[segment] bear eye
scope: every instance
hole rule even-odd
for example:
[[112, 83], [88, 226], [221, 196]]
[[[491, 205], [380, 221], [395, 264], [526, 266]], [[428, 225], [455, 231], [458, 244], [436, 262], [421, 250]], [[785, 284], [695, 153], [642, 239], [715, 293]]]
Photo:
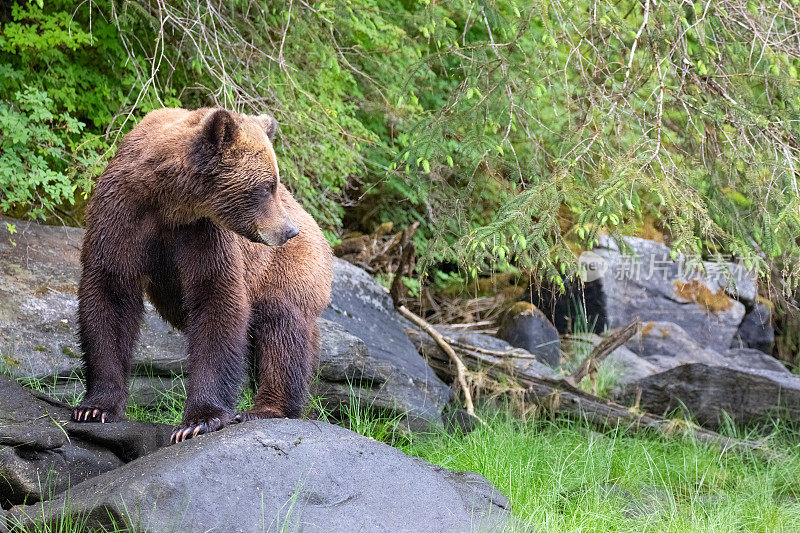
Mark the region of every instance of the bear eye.
[[255, 189], [254, 193], [258, 198], [263, 199], [268, 197], [274, 193], [275, 188], [273, 183], [267, 182], [269, 183], [264, 183], [260, 185]]

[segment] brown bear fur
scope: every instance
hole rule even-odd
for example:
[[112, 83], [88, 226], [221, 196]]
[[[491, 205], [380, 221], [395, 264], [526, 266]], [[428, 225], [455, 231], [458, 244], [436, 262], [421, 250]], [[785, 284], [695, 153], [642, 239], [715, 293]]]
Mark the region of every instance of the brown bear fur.
[[[143, 291], [165, 319], [186, 333], [188, 344], [188, 395], [182, 422], [173, 437], [176, 441], [218, 429], [234, 421], [257, 417], [299, 417], [318, 358], [317, 319], [329, 301], [332, 272], [332, 252], [320, 229], [279, 180], [277, 163], [271, 142], [277, 125], [271, 117], [254, 117], [206, 107], [198, 110], [162, 109], [148, 114], [123, 140], [98, 182], [88, 208], [81, 260], [83, 269], [79, 290], [79, 323], [87, 385], [85, 399], [73, 413], [74, 420], [107, 422], [122, 419], [125, 410], [129, 370], [143, 312]], [[249, 359], [257, 364], [259, 384], [253, 409], [237, 416], [234, 411]]]

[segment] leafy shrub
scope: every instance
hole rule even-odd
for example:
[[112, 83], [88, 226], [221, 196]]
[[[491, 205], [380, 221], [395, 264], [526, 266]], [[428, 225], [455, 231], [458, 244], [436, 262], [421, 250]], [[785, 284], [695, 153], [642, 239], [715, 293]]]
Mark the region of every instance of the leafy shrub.
[[[731, 256], [772, 275], [789, 292], [800, 282], [800, 189], [796, 183], [800, 164], [800, 57], [791, 37], [800, 31], [800, 17], [783, 2], [703, 2], [622, 0], [614, 3], [582, 0], [465, 2], [374, 0], [356, 3], [340, 0], [315, 3], [238, 0], [197, 4], [162, 0], [101, 0], [76, 6], [64, 0], [36, 4], [20, 0], [0, 16], [0, 100], [3, 106], [2, 142], [13, 152], [3, 179], [3, 210], [38, 204], [37, 214], [85, 190], [117, 138], [150, 109], [164, 105], [219, 105], [246, 112], [273, 112], [283, 129], [276, 147], [286, 182], [333, 239], [345, 227], [368, 231], [383, 222], [422, 223], [415, 239], [424, 257], [419, 272], [455, 265], [476, 277], [488, 269], [524, 268], [557, 285], [576, 272], [576, 252], [592, 244], [600, 231], [628, 235], [657, 224], [674, 248], [713, 257]], [[40, 112], [21, 121], [34, 105]]]
[[13, 3], [0, 30], [0, 164], [0, 210], [36, 217], [56, 214], [70, 216], [72, 222], [79, 221], [80, 213], [71, 213], [74, 206], [80, 207], [91, 189], [92, 180], [98, 175], [112, 149], [114, 138], [106, 136], [116, 117], [124, 112], [123, 106], [136, 81], [128, 64], [128, 59], [116, 28], [101, 17], [92, 19], [88, 8], [76, 10], [73, 1], [53, 0], [46, 7], [33, 2]]

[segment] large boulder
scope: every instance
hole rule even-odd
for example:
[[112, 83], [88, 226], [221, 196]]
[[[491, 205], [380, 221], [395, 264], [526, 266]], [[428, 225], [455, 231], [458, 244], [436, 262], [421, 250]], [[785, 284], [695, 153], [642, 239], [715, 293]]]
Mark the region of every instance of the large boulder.
[[[450, 393], [435, 386], [440, 384], [436, 382], [415, 381], [415, 377], [403, 372], [397, 363], [376, 357], [363, 340], [351, 334], [338, 324], [324, 319], [319, 319], [321, 352], [319, 379], [314, 382], [312, 392], [326, 409], [336, 416], [357, 404], [362, 408], [368, 407], [377, 411], [386, 411], [400, 417], [401, 426], [410, 430], [426, 430], [442, 424], [441, 413]], [[431, 398], [431, 392], [439, 393], [438, 397]]]
[[626, 347], [635, 353], [665, 370], [679, 365], [699, 362], [712, 365], [725, 365], [725, 358], [714, 350], [704, 347], [693, 338], [680, 326], [672, 322], [660, 321], [643, 322], [639, 331], [626, 343]]
[[746, 424], [766, 422], [772, 417], [779, 417], [791, 420], [800, 420], [800, 377], [789, 373], [709, 365], [697, 363], [677, 366], [673, 369], [650, 376], [633, 383], [627, 389], [625, 398], [631, 402], [641, 389], [641, 407], [649, 412], [663, 414], [678, 410], [685, 409], [703, 426], [717, 428], [727, 413], [735, 423]]
[[61, 492], [69, 486], [111, 470], [167, 444], [172, 430], [170, 426], [127, 421], [113, 424], [81, 424], [70, 422], [70, 408], [43, 395], [26, 389], [9, 377], [0, 376], [0, 504], [4, 505], [36, 502]]
[[32, 507], [11, 509], [11, 520], [29, 526], [31, 517], [52, 524], [67, 515], [87, 517], [86, 527], [126, 526], [143, 532], [204, 531], [258, 532], [274, 530], [336, 532], [367, 531], [396, 531], [433, 532], [502, 530], [509, 526], [508, 501], [478, 474], [449, 471], [408, 456], [393, 448], [340, 427], [312, 421], [278, 419], [253, 421], [174, 445], [71, 488], [68, 495]]
[[558, 328], [568, 327], [569, 321], [564, 313], [574, 313], [574, 302], [585, 302], [588, 324], [594, 324], [595, 332], [623, 326], [635, 318], [645, 321], [666, 321], [676, 323], [704, 347], [729, 347], [745, 313], [745, 307], [739, 300], [750, 301], [756, 298], [754, 277], [738, 264], [702, 262], [703, 269], [697, 268], [685, 256], [678, 254], [673, 260], [669, 247], [657, 242], [633, 237], [624, 238], [625, 249], [621, 250], [616, 241], [608, 236], [600, 236], [598, 247], [581, 255], [579, 261], [588, 271], [584, 290], [574, 285], [563, 297], [531, 290], [531, 298], [541, 310], [559, 315], [551, 317]]
[[778, 360], [760, 351], [746, 348], [727, 349], [723, 347], [718, 351], [701, 345], [682, 328], [673, 322], [645, 322], [639, 332], [626, 343], [626, 347], [662, 370], [667, 370], [683, 364], [700, 363], [713, 366], [726, 366], [735, 367], [746, 371], [750, 369], [783, 372], [789, 372]]
[[[46, 379], [76, 375], [80, 369], [80, 348], [77, 336], [77, 288], [81, 269], [79, 256], [83, 237], [83, 229], [59, 226], [47, 226], [0, 217], [0, 228], [6, 222], [15, 224], [17, 233], [0, 237], [0, 355], [0, 367], [15, 377]], [[172, 369], [180, 367], [185, 349], [184, 337], [159, 318], [149, 303], [136, 349], [135, 358], [144, 375], [151, 375], [154, 368], [157, 375], [168, 375]]]
[[523, 349], [536, 356], [538, 360], [552, 367], [558, 366], [560, 362], [561, 350], [561, 344], [558, 330], [551, 324], [546, 316], [532, 304], [525, 302], [518, 302], [506, 312], [497, 333], [497, 337], [507, 342], [512, 346]]
[[725, 366], [730, 366], [744, 370], [763, 370], [786, 374], [792, 373], [777, 359], [759, 350], [751, 348], [733, 348], [722, 352], [725, 359]]
[[[357, 402], [363, 407], [388, 409], [405, 418], [407, 425], [414, 429], [441, 424], [441, 412], [450, 397], [450, 390], [433, 373], [405, 335], [387, 292], [364, 271], [341, 260], [336, 260], [331, 305], [321, 322], [321, 380], [315, 388], [327, 406], [334, 409], [342, 403]], [[79, 258], [83, 229], [48, 226], [0, 218], [0, 224], [8, 222], [16, 224], [17, 234], [0, 240], [0, 368], [14, 377], [45, 379], [59, 398], [70, 402], [82, 394], [80, 351], [77, 335], [77, 286], [81, 270]], [[148, 302], [135, 355], [130, 400], [152, 408], [171, 396], [171, 391], [183, 387], [180, 378], [186, 367], [184, 336], [160, 318]]]
[[[343, 330], [362, 341], [368, 357], [360, 351], [351, 368], [361, 365], [363, 369], [356, 380], [346, 373], [331, 374], [331, 369], [342, 365], [328, 365], [328, 372], [322, 364], [324, 381], [323, 385], [335, 397], [343, 397], [350, 391], [351, 396], [360, 399], [365, 405], [392, 408], [399, 413], [407, 413], [411, 426], [441, 424], [441, 411], [451, 398], [451, 389], [437, 377], [409, 339], [405, 332], [387, 291], [363, 270], [342, 260], [335, 259], [331, 304], [323, 314], [324, 318], [339, 325]], [[339, 357], [331, 356], [332, 361]]]

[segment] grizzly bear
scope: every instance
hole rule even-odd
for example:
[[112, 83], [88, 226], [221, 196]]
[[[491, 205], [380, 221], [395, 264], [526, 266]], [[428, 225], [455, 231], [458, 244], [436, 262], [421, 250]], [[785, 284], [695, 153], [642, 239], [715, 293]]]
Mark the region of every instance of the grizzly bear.
[[[128, 392], [128, 375], [144, 309], [144, 292], [163, 318], [186, 334], [188, 346], [187, 399], [181, 424], [171, 435], [174, 443], [251, 418], [300, 417], [318, 358], [317, 318], [328, 304], [331, 289], [332, 251], [318, 226], [281, 182], [272, 143], [278, 123], [268, 115], [248, 116], [221, 109], [204, 108], [196, 110], [162, 109], [149, 113], [125, 138], [97, 182], [87, 211], [85, 236], [81, 255], [82, 273], [79, 288], [79, 329], [86, 379], [86, 395], [72, 414], [76, 422], [110, 422], [123, 419]], [[257, 368], [258, 386], [252, 410], [237, 414], [234, 409], [250, 362]]]

